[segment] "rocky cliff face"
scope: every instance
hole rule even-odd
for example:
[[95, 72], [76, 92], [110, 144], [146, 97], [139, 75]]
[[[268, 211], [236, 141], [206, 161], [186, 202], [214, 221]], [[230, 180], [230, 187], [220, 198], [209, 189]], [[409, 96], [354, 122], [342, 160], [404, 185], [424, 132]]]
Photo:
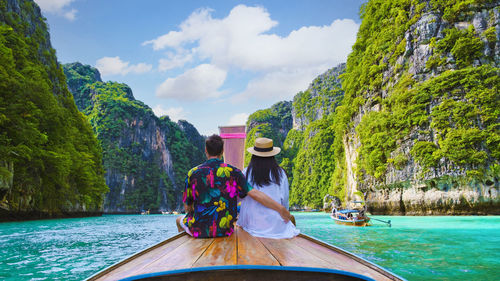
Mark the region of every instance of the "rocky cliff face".
[[89, 123], [76, 108], [72, 95], [68, 91], [64, 75], [51, 46], [49, 33], [39, 8], [33, 1], [21, 0], [0, 0], [0, 96], [0, 219], [21, 219], [68, 216], [80, 216], [101, 214], [104, 194], [107, 190], [104, 180], [102, 164], [102, 155]]
[[312, 122], [323, 118], [323, 117], [333, 113], [342, 99], [344, 94], [341, 85], [340, 75], [345, 72], [345, 62], [337, 66], [332, 68], [315, 78], [306, 91], [300, 92], [294, 96], [292, 109], [293, 125], [293, 129], [299, 130], [303, 130]]
[[290, 113], [292, 110], [292, 103], [288, 101], [283, 101], [273, 105], [272, 107], [268, 109], [260, 110], [250, 115], [247, 122], [247, 133], [249, 133], [257, 127], [262, 125], [267, 124], [271, 126], [272, 131], [276, 132], [276, 136], [278, 137], [277, 142], [282, 143], [288, 132], [292, 127], [292, 116]]
[[202, 159], [205, 157], [203, 154], [205, 147], [205, 137], [200, 135], [196, 128], [191, 124], [185, 120], [179, 120], [177, 123], [186, 136], [189, 142], [195, 146], [198, 150], [199, 153], [201, 153], [196, 159]]
[[[388, 1], [370, 0], [361, 8], [362, 22], [357, 39], [346, 65], [335, 68], [315, 80], [309, 89], [296, 95], [292, 107], [294, 128], [290, 130], [284, 143], [285, 153], [281, 164], [292, 177], [290, 203], [300, 207], [321, 207], [320, 199], [326, 194], [335, 195], [346, 203], [356, 200], [367, 199], [370, 212], [377, 214], [498, 214], [500, 210], [499, 186], [500, 174], [500, 137], [498, 129], [500, 118], [500, 99], [498, 93], [500, 82], [499, 59], [499, 1]], [[341, 82], [338, 76], [345, 71]]]
[[[348, 114], [352, 117], [343, 137], [344, 156], [349, 174], [347, 178], [347, 201], [355, 199], [354, 194], [358, 191], [365, 192], [371, 213], [412, 214], [500, 214], [499, 182], [500, 178], [499, 159], [499, 105], [500, 21], [498, 1], [486, 1], [461, 5], [450, 2], [443, 4], [434, 1], [382, 4], [377, 1], [370, 1], [365, 8], [358, 39], [348, 60], [345, 86], [347, 101], [357, 106]], [[386, 26], [373, 20], [384, 13]], [[388, 36], [385, 41], [373, 39], [385, 37], [391, 29], [393, 40]], [[381, 51], [373, 53], [374, 48], [378, 43]]]
[[[260, 110], [250, 115], [247, 122], [247, 134], [254, 135], [264, 136], [273, 138], [277, 145], [282, 146], [288, 134], [291, 129], [301, 131], [305, 130], [310, 123], [320, 119], [334, 112], [336, 107], [342, 99], [343, 93], [341, 86], [340, 76], [345, 70], [345, 62], [328, 70], [324, 73], [315, 78], [306, 90], [295, 95], [292, 102], [286, 101], [279, 102], [268, 109]], [[267, 130], [263, 129], [263, 126], [270, 126]]]
[[[246, 147], [252, 146], [256, 137], [260, 136], [272, 138], [277, 146], [282, 147], [282, 152], [275, 157], [287, 173], [291, 185], [290, 202], [291, 206], [299, 209], [303, 207], [318, 208], [324, 195], [329, 192], [339, 196], [339, 192], [333, 190], [330, 183], [334, 167], [334, 155], [331, 149], [333, 138], [333, 132], [329, 127], [332, 121], [331, 116], [341, 101], [343, 96], [339, 76], [345, 71], [345, 64], [341, 64], [318, 76], [305, 91], [297, 93], [292, 102], [284, 102], [273, 105], [270, 109], [260, 110], [249, 116]], [[247, 153], [246, 162], [251, 156]]]
[[[249, 116], [246, 126], [247, 135], [245, 147], [249, 147], [253, 146], [256, 138], [261, 137], [265, 137], [273, 139], [274, 145], [282, 147], [285, 139], [289, 131], [292, 127], [292, 118], [291, 111], [292, 103], [288, 101], [285, 101], [274, 104], [271, 108], [257, 111]], [[245, 151], [245, 166], [248, 164], [251, 158], [251, 154]], [[278, 154], [276, 157], [278, 164], [282, 159], [282, 155]]]
[[181, 121], [177, 124], [173, 122], [166, 116], [160, 118], [156, 117], [150, 108], [141, 102], [135, 99], [130, 88], [126, 85], [112, 82], [102, 82], [97, 69], [78, 63], [74, 63], [63, 66], [70, 88], [74, 96], [79, 109], [87, 115], [102, 146], [104, 154], [104, 166], [106, 170], [106, 182], [110, 189], [105, 200], [104, 211], [109, 213], [122, 212], [137, 212], [142, 210], [159, 211], [176, 209], [180, 208], [184, 177], [188, 170], [193, 166], [202, 162], [204, 155], [201, 150], [203, 139], [194, 127], [186, 121]]

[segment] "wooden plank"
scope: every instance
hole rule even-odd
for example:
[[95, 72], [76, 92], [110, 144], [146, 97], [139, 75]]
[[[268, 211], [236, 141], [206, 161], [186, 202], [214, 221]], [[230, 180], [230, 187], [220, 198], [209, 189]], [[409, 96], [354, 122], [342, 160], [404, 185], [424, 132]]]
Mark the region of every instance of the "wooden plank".
[[270, 252], [278, 261], [282, 266], [292, 266], [309, 267], [330, 268], [330, 264], [322, 259], [314, 255], [292, 242], [294, 238], [290, 239], [278, 239], [262, 238], [258, 238]]
[[228, 265], [237, 265], [237, 235], [234, 234], [228, 237], [223, 237], [213, 238], [213, 242], [201, 256], [193, 265], [192, 267], [203, 267], [207, 266]]
[[291, 240], [293, 243], [314, 255], [324, 260], [330, 264], [330, 268], [335, 269], [352, 272], [367, 276], [372, 278], [376, 280], [394, 280], [384, 275], [377, 271], [349, 257], [342, 253], [328, 248], [305, 238], [299, 236]]
[[101, 273], [87, 279], [87, 281], [96, 280], [102, 281], [103, 280], [116, 280], [128, 276], [129, 272], [134, 271], [138, 268], [141, 268], [163, 256], [167, 254], [174, 249], [178, 247], [189, 239], [188, 235], [184, 233], [184, 235], [180, 234], [172, 237], [156, 245], [138, 253], [116, 264], [101, 272]]
[[237, 264], [242, 265], [262, 265], [279, 266], [280, 264], [276, 259], [265, 247], [257, 238], [250, 235], [246, 231], [239, 227], [236, 228], [237, 242]]
[[377, 280], [405, 280], [392, 274], [372, 263], [334, 246], [305, 235], [301, 235], [291, 239], [274, 239], [253, 237], [242, 229], [236, 227], [236, 231], [231, 237], [202, 239], [195, 239], [185, 234], [179, 234], [128, 258], [93, 276], [88, 280], [116, 280], [141, 274], [187, 268], [223, 265], [234, 265], [238, 264], [245, 265], [262, 265], [312, 267], [329, 268], [353, 272], [367, 276]]
[[191, 268], [193, 264], [194, 264], [213, 242], [214, 240], [213, 238], [205, 239], [196, 239], [189, 236], [189, 239], [179, 247], [175, 248], [174, 250], [153, 262], [144, 267], [133, 272], [130, 276], [149, 273], [173, 270], [180, 269]]

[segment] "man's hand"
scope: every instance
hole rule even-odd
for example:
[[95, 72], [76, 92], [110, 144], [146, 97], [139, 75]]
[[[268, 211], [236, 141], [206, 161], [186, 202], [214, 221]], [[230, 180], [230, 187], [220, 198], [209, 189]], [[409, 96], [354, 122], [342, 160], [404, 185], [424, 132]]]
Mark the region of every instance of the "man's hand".
[[280, 209], [279, 213], [282, 218], [286, 223], [292, 219], [292, 215], [291, 214], [285, 207], [281, 205], [282, 208], [280, 208], [281, 210]]
[[292, 216], [288, 210], [282, 205], [275, 201], [267, 195], [259, 190], [253, 189], [248, 192], [248, 194], [251, 198], [265, 206], [278, 212], [284, 221], [287, 222], [291, 220]]

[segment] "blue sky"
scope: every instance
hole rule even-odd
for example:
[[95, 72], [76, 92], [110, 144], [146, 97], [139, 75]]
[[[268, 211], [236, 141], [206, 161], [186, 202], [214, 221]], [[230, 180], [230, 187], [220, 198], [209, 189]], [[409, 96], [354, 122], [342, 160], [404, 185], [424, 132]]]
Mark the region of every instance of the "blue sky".
[[52, 44], [61, 63], [66, 63], [78, 61], [99, 68], [104, 81], [114, 81], [129, 84], [135, 97], [150, 106], [158, 116], [169, 115], [173, 120], [184, 119], [191, 123], [204, 135], [218, 133], [218, 126], [244, 124], [248, 115], [282, 100], [292, 100], [295, 94], [306, 89], [311, 81], [318, 75], [346, 60], [356, 37], [360, 22], [358, 11], [364, 0], [320, 0], [298, 1], [291, 0], [245, 1], [218, 0], [210, 1], [111, 0], [35, 0], [40, 6], [49, 26]]

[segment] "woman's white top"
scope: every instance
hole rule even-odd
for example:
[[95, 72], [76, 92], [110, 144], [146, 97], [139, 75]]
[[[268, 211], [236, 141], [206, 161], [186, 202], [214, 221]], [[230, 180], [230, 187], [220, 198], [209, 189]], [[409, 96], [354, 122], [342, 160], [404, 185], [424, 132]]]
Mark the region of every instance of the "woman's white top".
[[[273, 238], [277, 239], [286, 238], [291, 238], [299, 234], [300, 232], [293, 224], [291, 221], [285, 223], [278, 212], [264, 206], [250, 197], [251, 196], [246, 196], [241, 202], [240, 212], [238, 218], [237, 224], [250, 234], [257, 237]], [[259, 186], [254, 183], [250, 173], [247, 180], [252, 187], [263, 192], [274, 200], [289, 209], [289, 186], [287, 177], [283, 170], [281, 171], [280, 184], [273, 183], [263, 186]], [[243, 172], [246, 176], [246, 167]]]

